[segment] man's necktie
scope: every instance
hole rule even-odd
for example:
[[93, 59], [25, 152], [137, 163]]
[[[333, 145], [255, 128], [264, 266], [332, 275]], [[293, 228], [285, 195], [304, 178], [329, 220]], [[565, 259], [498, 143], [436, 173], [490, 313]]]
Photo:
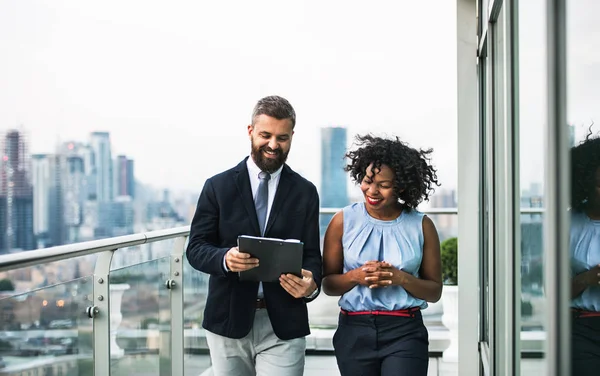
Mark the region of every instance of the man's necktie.
[[263, 236], [265, 231], [267, 214], [268, 204], [268, 183], [270, 179], [270, 174], [266, 172], [262, 171], [259, 174], [259, 179], [260, 181], [258, 189], [255, 200], [255, 206], [260, 229], [261, 236]]

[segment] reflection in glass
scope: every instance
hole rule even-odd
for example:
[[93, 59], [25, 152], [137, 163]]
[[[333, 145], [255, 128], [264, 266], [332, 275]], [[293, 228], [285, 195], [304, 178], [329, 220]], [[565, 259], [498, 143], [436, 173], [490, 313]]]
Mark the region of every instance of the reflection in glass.
[[545, 195], [544, 182], [546, 178], [545, 161], [548, 157], [545, 145], [544, 136], [547, 125], [547, 58], [546, 3], [542, 0], [518, 1], [518, 20], [519, 24], [518, 47], [518, 62], [519, 80], [518, 84], [519, 142], [519, 206], [521, 210], [519, 219], [520, 239], [520, 266], [521, 284], [520, 299], [516, 300], [520, 307], [520, 325], [521, 329], [520, 344], [521, 357], [520, 366], [522, 375], [546, 375], [545, 362], [539, 359], [545, 357], [546, 338], [546, 322], [549, 291], [544, 290], [544, 266], [547, 261], [544, 256], [544, 208], [549, 204]]
[[200, 375], [211, 367], [210, 356], [208, 353], [208, 347], [206, 343], [204, 330], [202, 324], [205, 303], [208, 292], [208, 284], [209, 276], [196, 270], [186, 261], [183, 266], [184, 268], [184, 289], [184, 350], [186, 355], [184, 359], [184, 371], [185, 375]]
[[68, 375], [87, 375], [93, 373], [93, 339], [92, 320], [85, 315], [86, 307], [91, 305], [92, 287], [91, 277], [87, 277], [45, 288], [3, 298], [0, 291], [0, 368], [10, 369], [12, 374], [38, 374], [42, 367], [47, 370], [60, 368]]
[[[543, 280], [543, 251], [542, 247], [543, 237], [542, 233], [543, 221], [543, 216], [539, 213], [537, 214], [521, 214], [521, 253], [522, 257], [521, 266], [521, 327], [521, 331], [539, 331], [543, 330], [544, 307], [545, 303], [544, 299]], [[528, 193], [522, 193], [522, 202], [526, 201], [523, 197], [528, 197]], [[527, 198], [527, 202], [531, 199]]]
[[169, 356], [169, 340], [170, 308], [169, 297], [164, 285], [170, 270], [170, 259], [167, 257], [112, 271], [110, 275], [111, 313], [110, 311], [111, 375], [159, 375], [162, 367], [169, 368], [160, 363], [161, 359]]
[[10, 280], [13, 284], [14, 290], [2, 288], [0, 283], [0, 294], [4, 296], [16, 295], [27, 290], [36, 290], [52, 286], [79, 279], [85, 276], [89, 276], [93, 274], [97, 255], [93, 254], [80, 257], [76, 257], [59, 261], [36, 265], [0, 272], [0, 281], [5, 280]]
[[600, 138], [589, 135], [586, 140], [572, 149], [571, 158], [572, 177], [571, 186], [571, 220], [570, 243], [572, 278], [571, 288], [572, 296], [572, 363], [573, 375], [597, 375], [600, 368]]

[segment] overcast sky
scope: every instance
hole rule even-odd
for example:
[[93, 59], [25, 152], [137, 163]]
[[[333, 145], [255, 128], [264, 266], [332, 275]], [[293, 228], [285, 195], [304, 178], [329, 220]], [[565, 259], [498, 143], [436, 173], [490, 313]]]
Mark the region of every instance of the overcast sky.
[[110, 131], [115, 154], [126, 154], [135, 159], [137, 177], [143, 182], [171, 187], [200, 190], [206, 177], [230, 167], [250, 153], [246, 129], [255, 102], [263, 96], [277, 94], [288, 98], [297, 111], [298, 121], [288, 164], [319, 185], [320, 175], [319, 127], [331, 125], [348, 126], [350, 135], [370, 131], [399, 136], [417, 147], [433, 147], [442, 182], [449, 187], [456, 185], [455, 11], [453, 1], [439, 0], [425, 2], [365, 1], [104, 1], [98, 4], [78, 1], [25, 1], [0, 1], [0, 51], [0, 130], [22, 124], [29, 133], [32, 152], [52, 152], [57, 139], [85, 139], [92, 130]]
[[[0, 131], [22, 125], [29, 135], [33, 153], [52, 152], [58, 140], [85, 140], [91, 131], [110, 131], [114, 155], [125, 154], [135, 159], [137, 179], [158, 186], [199, 191], [206, 178], [235, 164], [250, 152], [246, 129], [254, 103], [263, 96], [277, 94], [289, 98], [299, 117], [288, 164], [320, 186], [319, 127], [331, 125], [348, 126], [350, 135], [370, 131], [398, 136], [417, 147], [432, 147], [440, 179], [446, 189], [456, 186], [456, 37], [455, 0], [410, 1], [263, 1], [105, 1], [98, 3], [67, 1], [0, 0]], [[521, 119], [523, 139], [521, 173], [523, 185], [543, 179], [543, 127], [545, 123], [544, 16], [541, 0], [530, 0], [521, 4]], [[597, 115], [597, 68], [597, 51], [584, 47], [589, 38], [598, 39], [600, 29], [589, 9], [600, 6], [588, 0], [569, 11], [586, 20], [570, 23], [575, 36], [582, 29], [580, 47], [571, 45], [582, 70], [571, 64], [570, 121], [583, 125]]]

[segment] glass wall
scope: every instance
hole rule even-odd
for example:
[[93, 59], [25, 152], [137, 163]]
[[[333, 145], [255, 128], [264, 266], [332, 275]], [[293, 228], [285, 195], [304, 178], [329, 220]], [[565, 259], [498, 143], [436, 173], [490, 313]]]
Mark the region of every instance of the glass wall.
[[519, 75], [518, 84], [518, 141], [519, 158], [515, 161], [519, 169], [519, 189], [517, 195], [520, 211], [518, 219], [520, 227], [520, 259], [519, 271], [521, 282], [519, 305], [520, 309], [521, 343], [520, 341], [521, 374], [545, 374], [544, 358], [545, 315], [547, 304], [544, 288], [544, 270], [543, 237], [544, 224], [543, 209], [545, 204], [544, 183], [544, 176], [546, 154], [544, 133], [547, 122], [547, 72], [545, 68], [547, 52], [546, 44], [545, 1], [540, 0], [518, 2], [518, 18], [517, 22], [519, 30], [517, 67]]
[[[589, 256], [580, 255], [585, 262], [574, 262], [569, 268], [568, 257], [578, 253], [578, 248], [568, 244], [582, 244], [572, 236], [576, 231], [570, 228], [570, 217], [576, 215], [575, 204], [569, 205], [570, 178], [569, 150], [587, 135], [594, 116], [593, 83], [594, 55], [589, 48], [594, 35], [590, 6], [577, 2], [565, 13], [565, 0], [498, 1], [478, 0], [477, 7], [479, 17], [478, 34], [479, 140], [481, 181], [478, 202], [481, 233], [479, 254], [480, 318], [480, 359], [482, 375], [568, 375], [571, 314], [568, 307], [574, 283], [570, 276], [592, 269], [584, 280], [588, 285], [595, 275], [593, 267], [600, 262]], [[596, 346], [600, 344], [588, 329], [586, 338], [578, 344], [573, 336], [574, 359], [581, 353], [588, 365], [594, 363]], [[600, 186], [600, 176], [595, 176], [598, 163], [587, 181], [591, 191]], [[584, 224], [588, 230], [600, 232], [588, 215]], [[574, 183], [584, 171], [572, 171]], [[569, 44], [565, 44], [565, 30], [569, 32]], [[582, 200], [589, 202], [596, 199], [585, 196]], [[569, 107], [566, 113], [567, 86]], [[566, 29], [565, 14], [569, 15]]]
[[515, 116], [519, 110], [515, 102], [516, 96], [515, 67], [514, 60], [516, 52], [510, 46], [516, 31], [513, 21], [513, 9], [509, 5], [491, 1], [480, 15], [487, 21], [480, 26], [479, 58], [480, 131], [481, 137], [480, 160], [482, 181], [480, 194], [481, 216], [479, 226], [483, 229], [480, 250], [480, 276], [481, 300], [480, 317], [484, 323], [480, 335], [483, 370], [484, 374], [513, 374], [518, 362], [518, 345], [511, 338], [519, 337], [520, 288], [518, 270], [515, 266], [519, 264], [520, 257], [518, 240], [520, 232], [518, 220], [520, 208], [517, 192], [519, 167], [517, 163], [519, 153], [517, 140], [519, 135]]

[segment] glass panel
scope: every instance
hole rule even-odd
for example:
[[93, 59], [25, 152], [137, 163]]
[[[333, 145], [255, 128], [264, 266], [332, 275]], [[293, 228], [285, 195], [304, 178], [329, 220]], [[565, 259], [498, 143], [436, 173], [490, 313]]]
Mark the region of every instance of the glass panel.
[[520, 171], [520, 199], [521, 213], [520, 220], [521, 242], [521, 297], [520, 301], [521, 311], [521, 374], [541, 375], [545, 374], [544, 362], [540, 358], [544, 357], [544, 320], [546, 309], [546, 297], [542, 282], [544, 278], [543, 235], [543, 216], [541, 212], [544, 206], [544, 165], [546, 156], [544, 143], [547, 114], [546, 43], [545, 2], [541, 0], [519, 1], [519, 49], [518, 54], [519, 70], [519, 137], [520, 141], [518, 167]]
[[88, 375], [93, 373], [93, 353], [92, 348], [93, 328], [92, 321], [85, 313], [87, 308], [91, 303], [93, 284], [90, 276], [68, 282], [3, 298], [3, 292], [0, 292], [0, 368], [7, 374], [55, 374], [60, 368], [65, 375]]
[[185, 353], [184, 364], [184, 371], [185, 375], [199, 375], [211, 367], [210, 358], [206, 341], [205, 332], [202, 326], [202, 322], [208, 289], [208, 284], [209, 276], [191, 267], [187, 260], [183, 266], [184, 275], [184, 349]]
[[[540, 212], [536, 214], [521, 214], [521, 251], [522, 255], [521, 272], [522, 287], [521, 302], [521, 325], [522, 331], [543, 331], [544, 308], [545, 304], [543, 284], [543, 248], [542, 250], [543, 238], [542, 232], [543, 224], [543, 216]], [[525, 205], [530, 205], [528, 195], [532, 193], [522, 193], [523, 201], [523, 207], [534, 211], [537, 209]]]
[[[448, 348], [451, 337], [450, 330], [456, 330], [456, 327], [451, 327], [459, 321], [454, 319], [456, 312], [448, 311], [444, 311], [444, 307], [450, 307], [446, 298], [446, 306], [444, 303], [444, 294], [452, 294], [453, 286], [449, 285], [445, 286], [440, 301], [433, 303], [428, 302], [428, 307], [422, 311], [422, 315], [423, 321], [429, 333], [429, 349], [430, 353], [441, 353]], [[457, 244], [456, 241], [458, 234], [458, 214], [432, 214], [428, 215], [432, 220], [437, 228], [442, 248], [451, 248]], [[455, 190], [446, 190], [440, 189], [433, 194], [428, 205], [433, 209], [445, 209], [449, 210], [456, 209], [457, 206]], [[448, 266], [443, 263], [443, 274], [450, 274]], [[456, 272], [458, 265], [453, 272]]]
[[79, 257], [50, 263], [0, 272], [0, 280], [6, 279], [12, 281], [14, 287], [14, 291], [1, 291], [4, 296], [14, 295], [25, 291], [34, 290], [55, 285], [88, 276], [93, 275], [97, 255], [90, 255]]
[[[458, 216], [455, 214], [432, 214], [428, 215], [434, 223], [438, 231], [439, 237], [441, 242], [448, 239], [458, 237]], [[442, 192], [443, 195], [449, 199], [448, 201], [440, 204], [445, 206], [432, 206], [432, 207], [451, 210], [456, 210], [457, 203], [456, 202], [456, 192], [453, 190], [449, 192]], [[436, 196], [434, 195], [432, 199], [432, 203], [436, 197], [439, 199], [440, 195]]]
[[572, 375], [586, 375], [597, 374], [600, 366], [600, 270], [600, 185], [600, 111], [598, 104], [600, 93], [598, 82], [600, 75], [599, 54], [592, 46], [598, 46], [600, 31], [596, 16], [600, 10], [600, 3], [589, 0], [568, 1], [567, 14], [567, 80], [568, 96], [567, 117], [569, 129], [571, 153], [571, 170], [572, 178], [570, 251], [572, 280], [571, 284], [572, 296], [571, 307], [577, 310], [573, 312], [572, 327]]
[[174, 244], [174, 239], [166, 239], [158, 242], [154, 242], [120, 249], [114, 253], [113, 259], [111, 263], [111, 270], [116, 270], [154, 260], [169, 256]]
[[[110, 275], [111, 313], [111, 374], [116, 376], [149, 375], [159, 375], [162, 367], [170, 367], [170, 363], [164, 366], [165, 362], [160, 362], [160, 357], [170, 358], [170, 305], [168, 291], [164, 284], [170, 272], [170, 261], [168, 256], [160, 259], [112, 271]], [[163, 370], [163, 374], [170, 372]], [[115, 255], [123, 250], [118, 250]]]

